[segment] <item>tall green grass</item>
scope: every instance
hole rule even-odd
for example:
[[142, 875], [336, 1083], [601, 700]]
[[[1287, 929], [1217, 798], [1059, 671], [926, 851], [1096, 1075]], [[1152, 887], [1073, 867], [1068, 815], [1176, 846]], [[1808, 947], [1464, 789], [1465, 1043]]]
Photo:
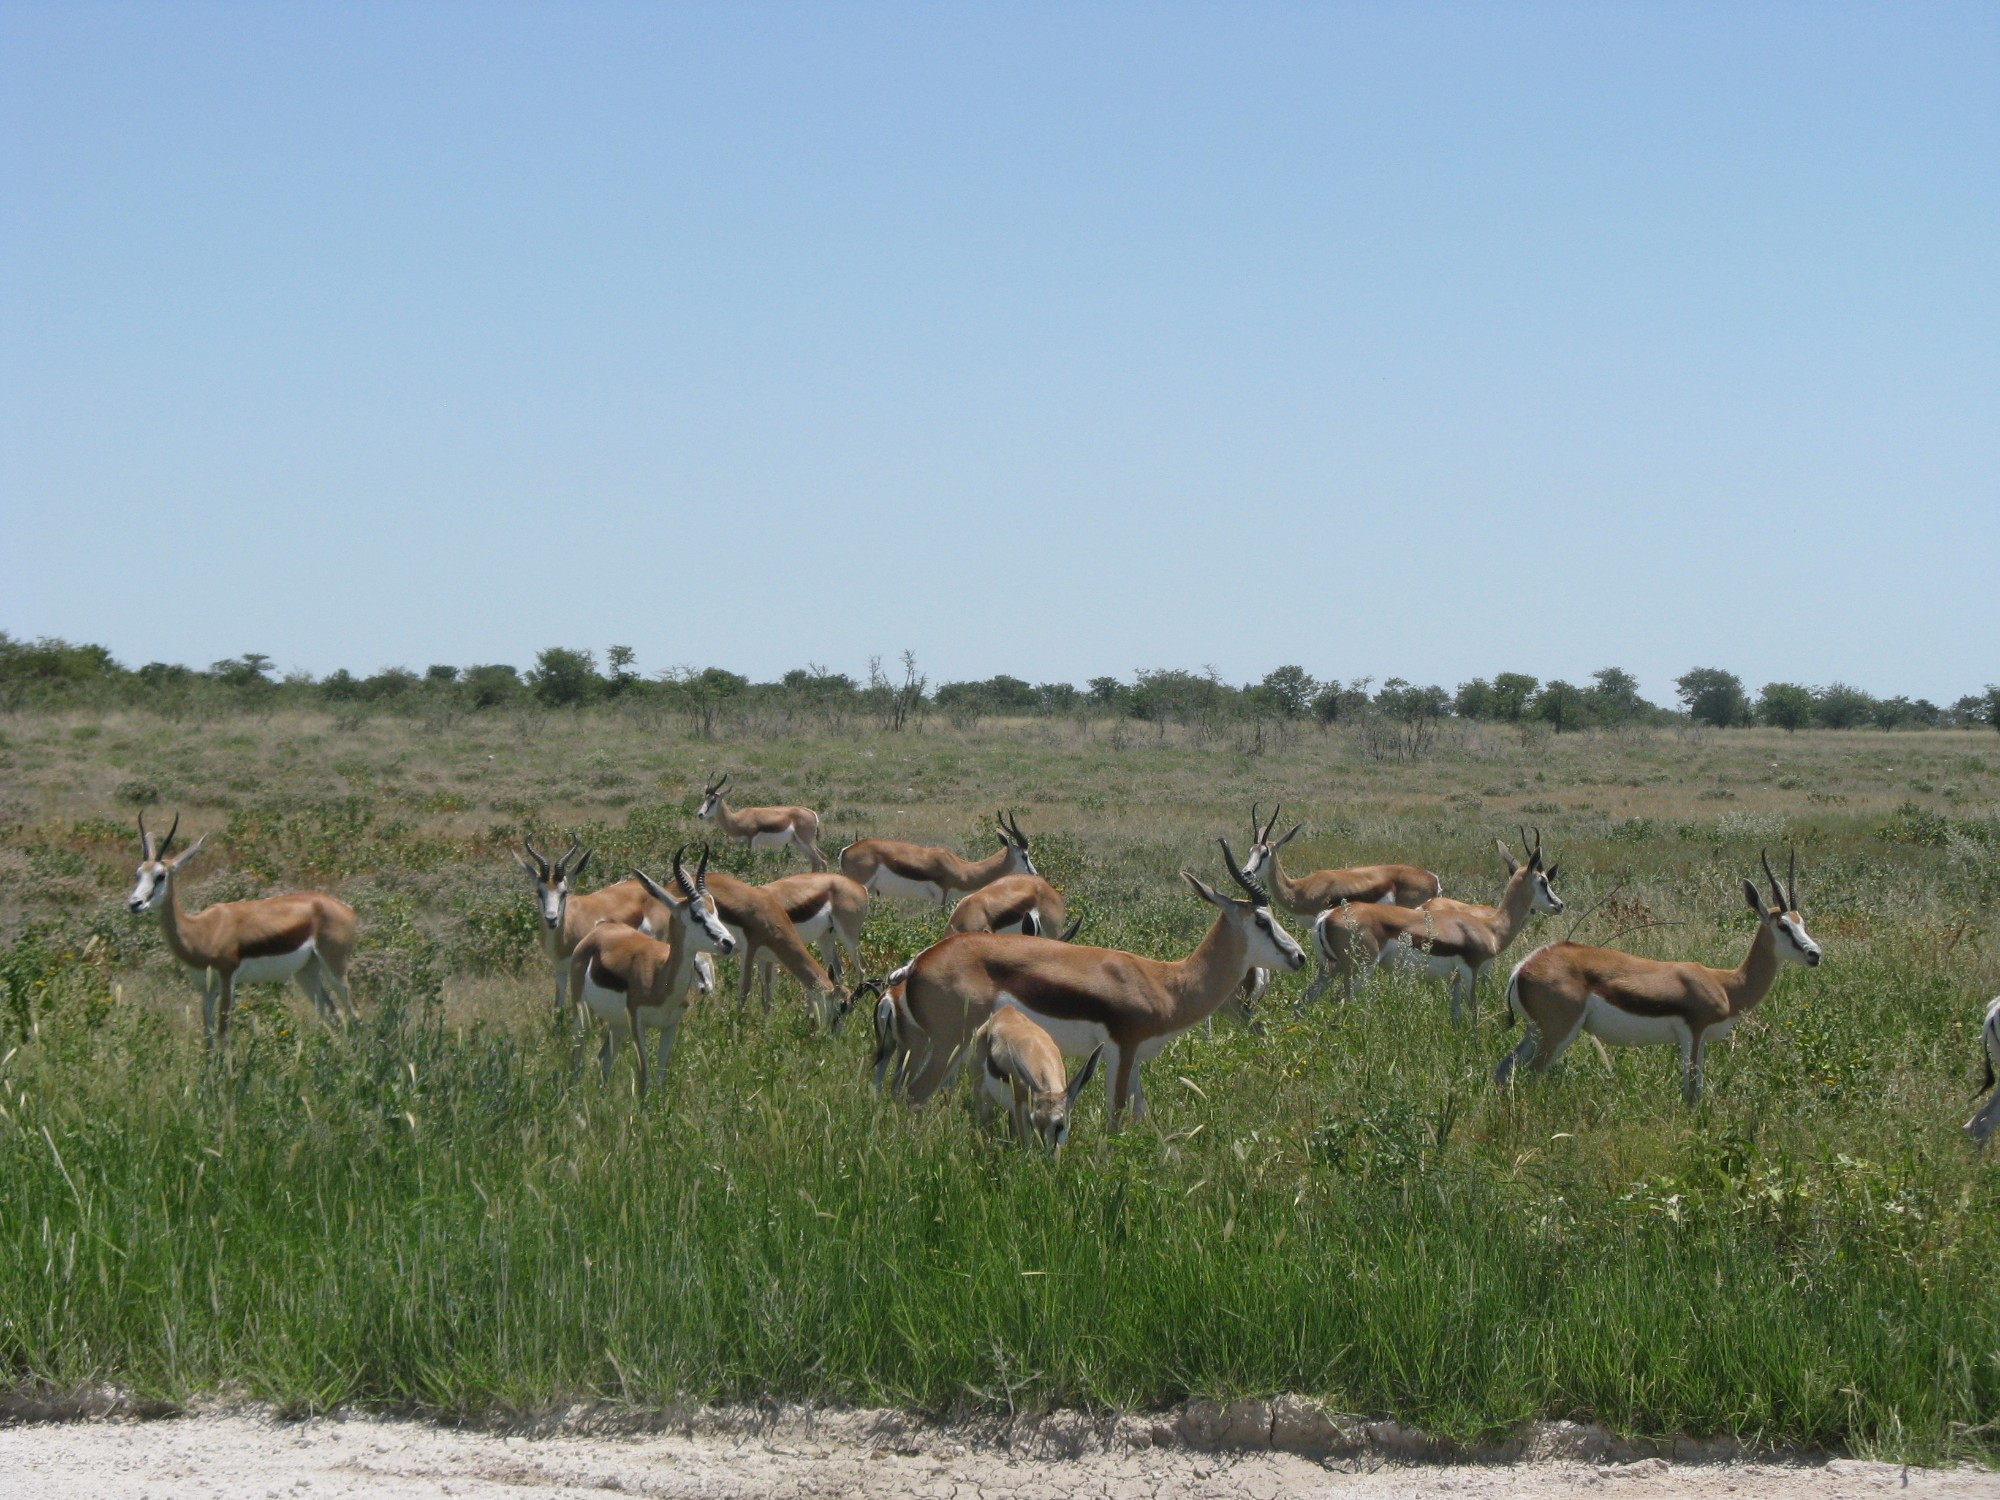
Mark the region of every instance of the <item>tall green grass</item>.
[[[1710, 1058], [1707, 1103], [1683, 1108], [1671, 1052], [1575, 1053], [1557, 1073], [1497, 1095], [1490, 1069], [1509, 1043], [1489, 988], [1477, 1026], [1454, 1030], [1435, 986], [1384, 975], [1353, 1005], [1290, 1015], [1307, 975], [1279, 983], [1254, 1033], [1228, 1023], [1188, 1036], [1148, 1068], [1151, 1120], [1108, 1139], [1096, 1087], [1060, 1168], [980, 1132], [956, 1101], [914, 1113], [869, 1091], [860, 1023], [833, 1040], [811, 1033], [794, 993], [773, 1015], [698, 1008], [656, 1098], [638, 1107], [626, 1056], [606, 1089], [547, 1026], [546, 981], [503, 916], [518, 881], [483, 884], [497, 844], [420, 821], [375, 846], [422, 856], [347, 886], [369, 923], [367, 1023], [347, 1036], [321, 1032], [292, 1001], [250, 1004], [226, 1059], [211, 1063], [160, 981], [128, 966], [158, 935], [116, 915], [117, 845], [86, 818], [14, 830], [1, 848], [56, 879], [102, 887], [82, 925], [45, 920], [5, 950], [10, 1013], [29, 1023], [0, 1064], [0, 1357], [15, 1385], [70, 1388], [107, 1380], [167, 1399], [227, 1388], [301, 1410], [357, 1402], [456, 1414], [602, 1399], [804, 1398], [946, 1409], [1118, 1406], [1293, 1391], [1471, 1439], [1542, 1416], [1923, 1458], [1993, 1455], [2000, 1408], [2000, 1163], [1975, 1161], [1954, 1130], [1969, 1108], [1978, 994], [1993, 978], [1977, 818], [1956, 808], [1936, 839], [1824, 802], [1781, 815], [1689, 807], [1671, 819], [1617, 807], [1539, 813], [1582, 936], [1721, 963], [1740, 958], [1751, 928], [1734, 885], [1772, 834], [1802, 845], [1801, 895], [1828, 964], [1787, 974], [1756, 1020]], [[1222, 758], [1223, 794], [1181, 802], [1112, 776], [1126, 757], [1015, 748], [1080, 802], [1025, 820], [1098, 941], [1173, 956], [1206, 925], [1172, 871], [1219, 865], [1208, 835], [1234, 826], [1223, 799], [1275, 770]], [[1424, 859], [1477, 895], [1500, 812], [1378, 797], [1320, 809], [1294, 865], [1366, 849]], [[594, 832], [613, 859], [656, 858], [690, 830], [684, 801], [614, 811]], [[336, 859], [310, 815], [292, 807], [238, 817], [248, 860]], [[938, 914], [890, 906], [871, 915], [866, 944], [875, 971], [937, 935]], [[936, 796], [997, 801], [976, 740]], [[509, 1010], [469, 1008], [454, 984], [481, 953]], [[1533, 767], [1480, 761], [1453, 770], [1438, 798]], [[1605, 786], [1650, 764], [1644, 749], [1591, 770]], [[929, 814], [977, 833], [970, 811], [941, 799]], [[1508, 960], [1570, 925], [1540, 920]], [[350, 808], [337, 814], [356, 839], [378, 823]]]

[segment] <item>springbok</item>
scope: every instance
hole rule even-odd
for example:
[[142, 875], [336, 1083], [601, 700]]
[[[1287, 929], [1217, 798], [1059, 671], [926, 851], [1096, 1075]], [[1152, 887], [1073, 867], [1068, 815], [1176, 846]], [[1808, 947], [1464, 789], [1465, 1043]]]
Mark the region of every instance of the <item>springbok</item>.
[[964, 896], [953, 909], [947, 924], [947, 933], [972, 932], [1012, 933], [1031, 936], [1059, 936], [1062, 941], [1072, 941], [1081, 926], [1081, 918], [1066, 927], [1066, 899], [1038, 874], [1006, 875]]
[[697, 818], [716, 821], [727, 836], [745, 840], [750, 849], [797, 847], [805, 854], [814, 871], [825, 871], [829, 865], [818, 844], [822, 820], [814, 810], [799, 806], [764, 806], [731, 810], [722, 794], [730, 779], [726, 774], [706, 784]]
[[1135, 1120], [1147, 1111], [1139, 1067], [1227, 1002], [1250, 968], [1258, 966], [1297, 971], [1306, 962], [1303, 950], [1272, 916], [1268, 895], [1245, 876], [1223, 840], [1226, 867], [1249, 899], [1233, 899], [1183, 871], [1195, 894], [1218, 910], [1212, 927], [1192, 953], [1177, 961], [1161, 961], [1118, 950], [1080, 946], [1049, 939], [974, 933], [950, 935], [917, 956], [901, 976], [900, 995], [890, 1009], [893, 1028], [915, 1064], [906, 1095], [914, 1105], [926, 1101], [962, 1067], [974, 1032], [1003, 1002], [1015, 1004], [1049, 1033], [1066, 1054], [1079, 1057], [1105, 1046], [1110, 1080], [1109, 1114], [1115, 1132], [1129, 1104]]
[[178, 962], [202, 975], [205, 1038], [210, 1049], [226, 1039], [237, 984], [295, 981], [328, 1024], [358, 1020], [346, 977], [356, 938], [356, 914], [348, 904], [322, 892], [301, 892], [259, 899], [215, 904], [192, 916], [181, 910], [174, 879], [204, 846], [205, 834], [178, 857], [168, 858], [180, 821], [177, 814], [167, 836], [156, 847], [140, 813], [138, 823], [143, 855], [127, 905], [132, 914], [158, 909], [167, 945]]
[[679, 900], [640, 870], [633, 877], [667, 914], [664, 942], [632, 927], [605, 920], [590, 930], [575, 947], [571, 969], [571, 1005], [580, 1012], [587, 1009], [606, 1024], [599, 1062], [603, 1079], [608, 1083], [616, 1050], [629, 1034], [637, 1052], [638, 1094], [643, 1101], [650, 1085], [644, 1034], [648, 1027], [658, 1031], [657, 1067], [664, 1075], [686, 1007], [687, 996], [696, 972], [694, 960], [699, 952], [732, 953], [736, 943], [720, 922], [704, 884], [709, 850], [704, 847], [696, 876], [690, 883], [682, 863], [685, 846], [673, 858], [673, 878], [683, 894]]
[[1772, 904], [1766, 908], [1754, 883], [1745, 879], [1742, 891], [1759, 924], [1746, 959], [1734, 970], [1636, 957], [1618, 950], [1559, 942], [1536, 949], [1516, 966], [1507, 985], [1508, 1025], [1517, 1015], [1528, 1024], [1524, 1041], [1501, 1058], [1494, 1077], [1505, 1088], [1520, 1064], [1545, 1072], [1582, 1033], [1613, 1046], [1677, 1045], [1682, 1056], [1685, 1100], [1692, 1105], [1701, 1094], [1703, 1050], [1708, 1041], [1725, 1036], [1766, 997], [1785, 963], [1817, 967], [1823, 951], [1807, 932], [1797, 906], [1794, 853], [1786, 887], [1781, 889], [1765, 855], [1762, 863], [1772, 890]]
[[813, 1016], [831, 1033], [836, 1031], [853, 1003], [852, 995], [845, 996], [809, 948], [790, 918], [785, 899], [773, 892], [779, 881], [765, 887], [754, 886], [717, 870], [708, 877], [707, 888], [722, 922], [736, 940], [739, 962], [738, 1009], [747, 1001], [753, 970], [765, 974], [765, 1001], [769, 1006], [773, 979], [771, 964], [779, 965], [801, 985]]
[[1985, 1070], [1982, 1091], [1991, 1091], [1981, 1106], [1962, 1128], [1981, 1149], [2000, 1126], [2000, 1088], [1996, 1088], [1996, 1074], [2000, 1074], [2000, 997], [1996, 997], [1987, 1007], [1982, 1028], [1982, 1040], [1985, 1059]]
[[1565, 906], [1550, 886], [1556, 867], [1544, 871], [1539, 832], [1527, 863], [1519, 863], [1503, 843], [1495, 842], [1510, 875], [1498, 908], [1452, 902], [1440, 907], [1436, 900], [1417, 908], [1371, 903], [1353, 903], [1325, 911], [1313, 922], [1312, 935], [1321, 971], [1299, 1003], [1299, 1009], [1319, 998], [1338, 974], [1345, 999], [1352, 1001], [1355, 972], [1395, 961], [1418, 966], [1449, 984], [1453, 1024], [1461, 1022], [1460, 985], [1465, 984], [1467, 1006], [1476, 1017], [1477, 985], [1486, 968], [1514, 941], [1533, 911], [1560, 913]]
[[[571, 1001], [570, 973], [575, 949], [584, 936], [602, 922], [612, 922], [656, 937], [666, 930], [667, 912], [636, 879], [623, 880], [594, 893], [576, 894], [571, 887], [588, 866], [592, 851], [582, 849], [574, 835], [569, 850], [552, 864], [524, 837], [528, 859], [515, 850], [513, 856], [534, 883], [540, 941], [552, 967], [555, 989], [555, 1015], [558, 1025]], [[696, 955], [697, 983], [705, 994], [713, 989], [713, 962], [704, 955]], [[574, 1025], [579, 1034], [583, 1026], [581, 1013], [571, 1012]]]
[[971, 1062], [979, 1083], [976, 1099], [981, 1122], [988, 1123], [999, 1110], [1007, 1110], [1015, 1136], [1023, 1147], [1039, 1143], [1051, 1156], [1059, 1157], [1070, 1133], [1070, 1119], [1077, 1101], [1096, 1069], [1104, 1046], [1096, 1047], [1074, 1079], [1068, 1080], [1062, 1052], [1048, 1032], [1014, 1005], [1002, 1003], [973, 1035]]
[[[862, 967], [860, 936], [869, 901], [866, 891], [854, 881], [832, 870], [783, 877], [756, 888], [777, 899], [801, 942], [818, 946], [831, 982], [838, 987], [843, 977], [843, 952], [858, 974]], [[762, 979], [764, 1009], [771, 1009], [777, 955], [771, 948], [758, 948], [753, 960]], [[748, 993], [747, 980], [754, 955], [744, 952], [744, 979], [738, 1004]]]
[[1312, 916], [1348, 901], [1415, 907], [1443, 893], [1440, 877], [1428, 870], [1405, 864], [1390, 864], [1315, 871], [1294, 880], [1282, 870], [1277, 853], [1301, 831], [1303, 824], [1296, 824], [1284, 835], [1274, 841], [1271, 836], [1282, 805], [1275, 807], [1270, 821], [1260, 824], [1256, 803], [1252, 808], [1253, 841], [1244, 863], [1244, 873], [1254, 879], [1264, 877], [1268, 865], [1269, 888], [1278, 905], [1295, 915]]
[[873, 894], [937, 902], [941, 909], [954, 893], [971, 893], [1007, 875], [1036, 873], [1029, 855], [1028, 839], [1003, 811], [997, 817], [1002, 848], [993, 855], [978, 861], [967, 860], [943, 848], [884, 838], [867, 838], [847, 846], [840, 851], [841, 871]]

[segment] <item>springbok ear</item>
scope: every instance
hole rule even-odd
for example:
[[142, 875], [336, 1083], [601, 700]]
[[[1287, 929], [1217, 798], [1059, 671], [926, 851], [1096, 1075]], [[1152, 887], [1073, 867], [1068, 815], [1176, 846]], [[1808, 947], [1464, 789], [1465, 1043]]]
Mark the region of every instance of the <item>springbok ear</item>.
[[1761, 918], [1766, 915], [1758, 890], [1754, 883], [1746, 879], [1742, 884], [1748, 907]]
[[509, 850], [519, 866], [533, 878], [539, 880], [540, 873], [537, 867], [533, 864], [518, 851]]
[[1089, 1056], [1084, 1066], [1065, 1091], [1065, 1110], [1071, 1109], [1097, 1069], [1105, 1045], [1101, 1042]]
[[1294, 839], [1302, 831], [1303, 823], [1295, 823], [1288, 832], [1271, 845], [1271, 852], [1275, 853]]
[[1519, 867], [1518, 863], [1503, 841], [1496, 840], [1496, 847], [1505, 864], [1510, 876], [1516, 873]]
[[1226, 907], [1230, 905], [1229, 901], [1213, 888], [1188, 871], [1183, 870], [1181, 874], [1199, 897], [1209, 904], [1219, 907]]
[[681, 903], [643, 871], [635, 868], [632, 874], [652, 898], [666, 905], [671, 909], [677, 909]]
[[169, 868], [177, 872], [191, 861], [204, 845], [208, 836], [205, 832], [196, 842], [169, 862]]
[[576, 864], [568, 873], [571, 879], [581, 877], [590, 862], [591, 856], [594, 851], [586, 850]]
[[1555, 880], [1559, 867], [1559, 863], [1550, 865], [1545, 873], [1545, 878], [1551, 883]]

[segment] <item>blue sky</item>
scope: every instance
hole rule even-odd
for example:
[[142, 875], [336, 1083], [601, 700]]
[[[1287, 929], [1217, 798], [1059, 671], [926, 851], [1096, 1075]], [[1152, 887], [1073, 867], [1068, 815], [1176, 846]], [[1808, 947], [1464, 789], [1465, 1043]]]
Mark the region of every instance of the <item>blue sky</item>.
[[130, 664], [264, 651], [286, 668], [527, 662], [539, 646], [633, 644], [643, 669], [716, 663], [763, 678], [812, 660], [854, 673], [909, 646], [935, 680], [1011, 672], [1041, 681], [1208, 663], [1237, 681], [1293, 661], [1322, 676], [1456, 681], [1510, 669], [1575, 679], [1617, 662], [1661, 699], [1689, 665], [1949, 699], [2000, 676], [2000, 7], [1981, 5], [5, 5], [0, 37], [0, 630], [102, 641]]

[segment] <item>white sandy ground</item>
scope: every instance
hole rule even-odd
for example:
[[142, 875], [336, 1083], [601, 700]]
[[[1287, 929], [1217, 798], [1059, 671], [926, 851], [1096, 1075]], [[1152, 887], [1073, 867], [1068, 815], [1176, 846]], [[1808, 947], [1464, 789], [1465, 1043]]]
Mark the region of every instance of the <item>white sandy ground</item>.
[[239, 1411], [152, 1421], [86, 1421], [0, 1428], [0, 1496], [25, 1500], [161, 1500], [195, 1496], [232, 1500], [314, 1500], [318, 1497], [455, 1497], [459, 1500], [526, 1500], [533, 1496], [770, 1497], [868, 1495], [912, 1497], [1157, 1500], [1215, 1496], [1259, 1500], [1280, 1496], [1671, 1497], [1724, 1495], [1797, 1497], [2000, 1496], [2000, 1474], [1970, 1469], [1928, 1470], [1844, 1460], [1808, 1463], [1672, 1463], [1655, 1457], [1624, 1464], [1542, 1459], [1490, 1464], [1398, 1464], [1369, 1455], [1318, 1462], [1284, 1452], [1212, 1453], [1177, 1447], [1099, 1446], [1071, 1457], [1043, 1458], [962, 1441], [951, 1429], [873, 1426], [863, 1414], [784, 1424], [755, 1433], [700, 1430], [628, 1436], [571, 1433], [536, 1437], [443, 1428], [420, 1421], [363, 1417], [291, 1422]]

